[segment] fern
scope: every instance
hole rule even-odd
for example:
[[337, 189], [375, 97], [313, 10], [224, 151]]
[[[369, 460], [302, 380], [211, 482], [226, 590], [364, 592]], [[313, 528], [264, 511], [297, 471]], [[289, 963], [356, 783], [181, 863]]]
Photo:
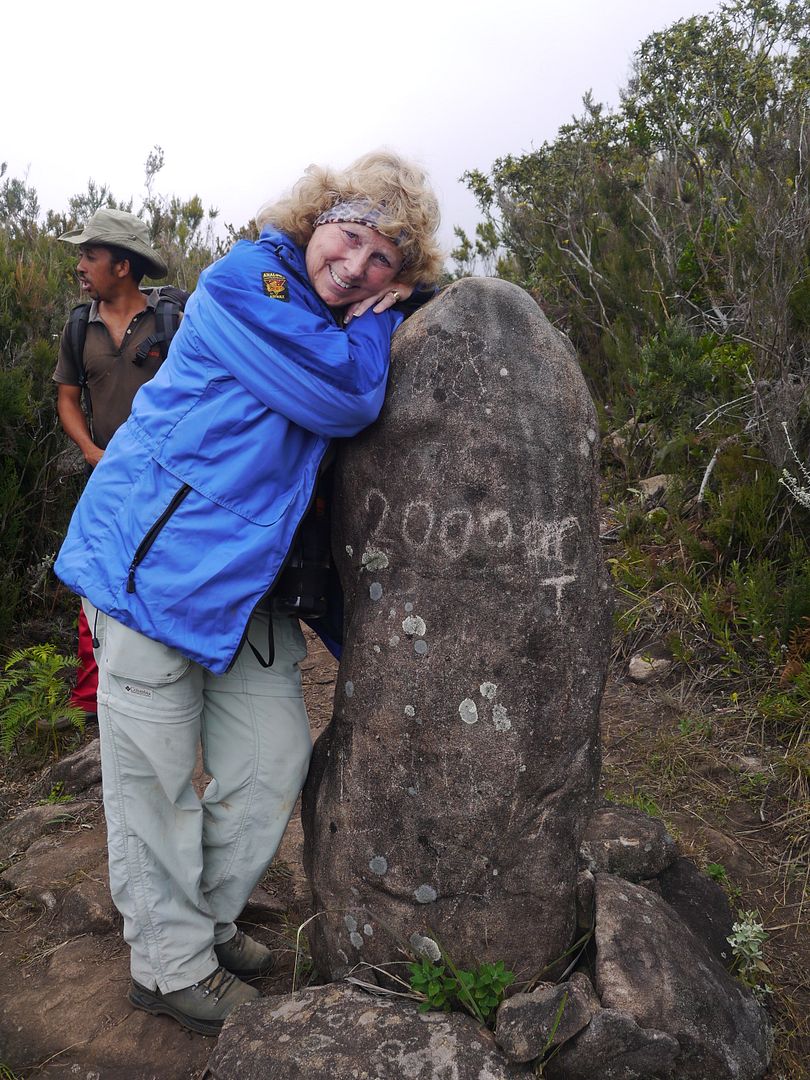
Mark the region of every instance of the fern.
[[50, 740], [57, 746], [57, 725], [62, 718], [69, 720], [72, 728], [81, 731], [84, 725], [84, 712], [70, 704], [70, 689], [65, 678], [65, 673], [79, 664], [77, 658], [60, 655], [53, 644], [47, 643], [16, 650], [5, 660], [0, 681], [0, 746], [6, 754], [25, 736], [35, 744]]

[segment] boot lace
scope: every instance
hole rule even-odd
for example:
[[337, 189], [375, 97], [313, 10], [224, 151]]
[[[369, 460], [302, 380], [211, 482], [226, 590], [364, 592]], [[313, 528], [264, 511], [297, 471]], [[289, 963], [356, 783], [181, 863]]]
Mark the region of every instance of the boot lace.
[[225, 995], [235, 980], [234, 976], [223, 967], [219, 966], [205, 978], [193, 984], [193, 989], [202, 991], [205, 998], [213, 993], [215, 1004]]

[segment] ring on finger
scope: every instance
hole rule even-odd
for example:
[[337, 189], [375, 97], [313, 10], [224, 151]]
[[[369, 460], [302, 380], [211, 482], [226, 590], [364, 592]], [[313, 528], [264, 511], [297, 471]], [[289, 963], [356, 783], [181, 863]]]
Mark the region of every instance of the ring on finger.
[[392, 289], [391, 294], [393, 296], [394, 300], [395, 303], [399, 301], [400, 297], [400, 294], [398, 290], [393, 290]]

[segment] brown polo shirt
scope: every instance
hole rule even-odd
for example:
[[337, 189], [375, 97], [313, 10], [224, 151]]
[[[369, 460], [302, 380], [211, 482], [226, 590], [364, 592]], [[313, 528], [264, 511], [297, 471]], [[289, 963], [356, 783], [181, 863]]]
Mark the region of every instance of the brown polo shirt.
[[[96, 445], [104, 450], [119, 426], [128, 418], [134, 397], [140, 387], [154, 376], [160, 365], [160, 355], [148, 356], [143, 361], [135, 362], [138, 345], [156, 332], [155, 308], [160, 294], [156, 290], [147, 295], [147, 307], [133, 318], [124, 335], [120, 349], [116, 347], [105, 324], [99, 314], [97, 301], [91, 302], [84, 352], [84, 364], [92, 407], [93, 423], [93, 438]], [[66, 326], [60, 341], [58, 360], [53, 379], [56, 383], [74, 386], [80, 385], [78, 372], [70, 354]]]

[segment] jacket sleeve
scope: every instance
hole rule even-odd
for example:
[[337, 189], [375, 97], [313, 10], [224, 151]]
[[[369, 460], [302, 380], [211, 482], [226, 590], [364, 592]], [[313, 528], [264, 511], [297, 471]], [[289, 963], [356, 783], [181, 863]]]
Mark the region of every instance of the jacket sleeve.
[[[391, 337], [403, 315], [389, 310], [378, 316], [369, 311], [344, 330], [336, 325], [314, 291], [256, 245], [234, 250], [204, 274], [188, 306], [183, 332], [195, 335], [198, 353], [212, 360], [263, 403], [304, 428], [326, 437], [344, 437], [353, 435], [376, 419], [382, 406], [388, 370]], [[274, 294], [266, 292], [263, 274], [275, 274], [277, 287]]]

